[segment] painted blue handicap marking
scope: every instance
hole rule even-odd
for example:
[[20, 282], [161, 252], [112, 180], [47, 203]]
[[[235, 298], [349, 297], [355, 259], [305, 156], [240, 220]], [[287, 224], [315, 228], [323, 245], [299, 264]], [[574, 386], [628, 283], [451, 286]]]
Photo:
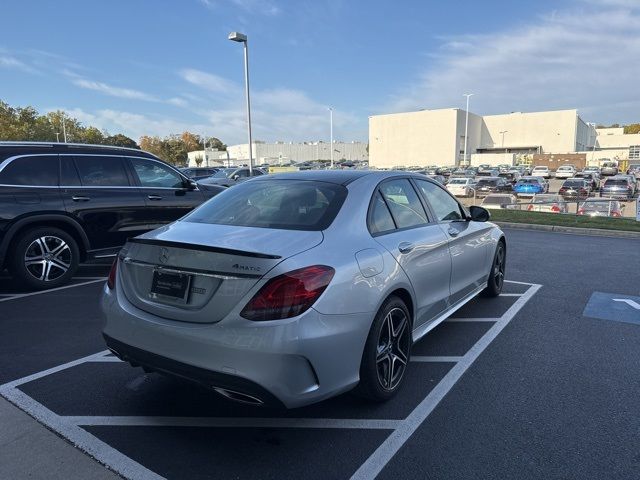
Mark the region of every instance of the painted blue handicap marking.
[[640, 297], [627, 295], [598, 292], [594, 292], [588, 302], [583, 312], [583, 316], [593, 318], [631, 323], [640, 324]]

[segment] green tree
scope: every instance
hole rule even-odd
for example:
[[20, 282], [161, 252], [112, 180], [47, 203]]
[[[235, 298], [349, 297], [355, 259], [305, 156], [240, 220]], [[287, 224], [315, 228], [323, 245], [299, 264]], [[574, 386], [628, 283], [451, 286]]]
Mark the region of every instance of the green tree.
[[118, 146], [123, 147], [139, 149], [140, 148], [136, 142], [132, 139], [122, 134], [115, 134], [117, 135], [107, 136], [105, 137], [102, 143], [106, 145]]
[[627, 134], [636, 134], [640, 133], [640, 123], [635, 123], [627, 125], [624, 128], [624, 133]]

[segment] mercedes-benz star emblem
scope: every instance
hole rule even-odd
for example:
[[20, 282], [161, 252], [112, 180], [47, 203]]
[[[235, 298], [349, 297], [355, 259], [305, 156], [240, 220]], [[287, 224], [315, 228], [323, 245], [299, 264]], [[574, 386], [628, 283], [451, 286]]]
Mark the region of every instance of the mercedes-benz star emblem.
[[163, 247], [162, 247], [160, 251], [159, 259], [160, 263], [165, 264], [166, 264], [169, 258], [169, 251], [167, 248]]

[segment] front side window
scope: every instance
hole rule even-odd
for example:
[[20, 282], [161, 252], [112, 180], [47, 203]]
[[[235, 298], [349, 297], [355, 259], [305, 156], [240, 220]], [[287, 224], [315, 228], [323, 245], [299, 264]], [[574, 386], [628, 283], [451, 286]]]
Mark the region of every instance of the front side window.
[[182, 177], [168, 166], [164, 165], [159, 162], [151, 160], [132, 158], [131, 162], [142, 187], [163, 188], [183, 188], [184, 186]]
[[434, 184], [433, 183], [421, 180], [416, 180], [416, 183], [430, 204], [439, 222], [440, 221], [450, 221], [459, 220], [464, 218], [463, 212], [459, 204], [448, 192]]
[[45, 155], [17, 158], [10, 162], [0, 173], [0, 184], [11, 185], [40, 186], [58, 186], [59, 164], [58, 155]]
[[96, 186], [111, 186], [115, 187], [130, 186], [123, 162], [121, 157], [97, 156], [76, 156], [75, 161], [82, 185], [91, 187]]
[[379, 190], [387, 204], [395, 222], [398, 228], [403, 228], [412, 227], [428, 223], [427, 215], [416, 192], [408, 179], [399, 179], [385, 182], [380, 185]]

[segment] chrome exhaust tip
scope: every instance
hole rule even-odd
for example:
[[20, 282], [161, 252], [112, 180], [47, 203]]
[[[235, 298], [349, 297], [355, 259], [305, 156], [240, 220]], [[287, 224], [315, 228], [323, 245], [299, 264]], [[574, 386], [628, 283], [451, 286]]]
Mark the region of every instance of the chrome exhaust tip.
[[255, 406], [263, 405], [264, 402], [260, 399], [251, 395], [219, 387], [213, 387], [214, 391], [228, 399], [241, 403], [248, 404]]

